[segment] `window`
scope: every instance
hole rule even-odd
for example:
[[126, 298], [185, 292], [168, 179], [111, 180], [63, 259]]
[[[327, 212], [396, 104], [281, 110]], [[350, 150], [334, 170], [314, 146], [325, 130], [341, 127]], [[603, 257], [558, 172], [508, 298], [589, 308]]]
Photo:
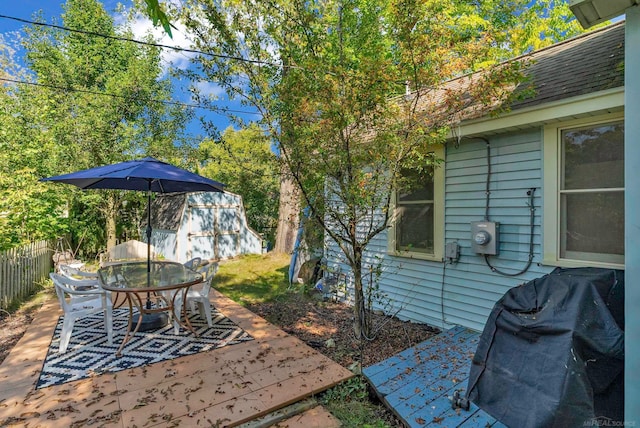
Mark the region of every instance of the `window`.
[[[440, 165], [427, 168], [421, 171], [411, 170], [404, 171], [402, 182], [396, 192], [391, 225], [389, 232], [389, 252], [399, 256], [436, 260], [441, 260], [444, 237], [443, 229], [444, 225], [444, 165]], [[443, 156], [443, 149], [433, 154], [435, 158]]]
[[609, 116], [599, 121], [578, 121], [559, 126], [545, 128], [544, 261], [550, 264], [565, 266], [596, 266], [623, 267], [624, 263], [624, 122], [619, 118]]

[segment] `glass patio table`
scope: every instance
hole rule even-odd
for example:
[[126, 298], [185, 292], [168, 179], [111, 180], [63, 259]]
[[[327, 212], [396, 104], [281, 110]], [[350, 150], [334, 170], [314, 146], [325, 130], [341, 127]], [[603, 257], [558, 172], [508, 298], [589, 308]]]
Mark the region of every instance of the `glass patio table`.
[[[129, 307], [129, 316], [127, 330], [116, 355], [120, 356], [125, 345], [135, 333], [139, 330], [144, 316], [161, 312], [167, 312], [173, 314], [177, 293], [183, 293], [182, 304], [182, 310], [183, 316], [176, 320], [179, 324], [197, 335], [186, 315], [186, 294], [191, 286], [202, 282], [203, 278], [201, 274], [185, 267], [180, 262], [156, 261], [150, 262], [150, 270], [147, 274], [147, 261], [126, 262], [110, 264], [98, 269], [98, 276], [104, 289], [113, 292], [124, 294]], [[134, 316], [133, 311], [134, 305], [138, 310], [140, 314], [134, 330], [132, 330]], [[155, 304], [150, 304], [153, 297]]]

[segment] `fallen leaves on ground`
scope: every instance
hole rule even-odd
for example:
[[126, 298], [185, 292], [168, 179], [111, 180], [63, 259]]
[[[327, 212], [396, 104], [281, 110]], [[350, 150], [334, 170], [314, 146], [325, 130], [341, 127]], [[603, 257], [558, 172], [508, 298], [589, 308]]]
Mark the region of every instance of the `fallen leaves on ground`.
[[271, 302], [247, 305], [248, 309], [290, 334], [299, 338], [312, 347], [346, 368], [350, 367], [355, 362], [360, 362], [363, 368], [372, 365], [392, 356], [433, 336], [438, 331], [424, 324], [408, 322], [378, 314], [372, 314], [372, 324], [376, 329], [374, 339], [369, 341], [356, 341], [353, 331], [353, 308], [340, 302], [324, 301], [308, 295], [297, 293], [288, 295], [284, 298]]

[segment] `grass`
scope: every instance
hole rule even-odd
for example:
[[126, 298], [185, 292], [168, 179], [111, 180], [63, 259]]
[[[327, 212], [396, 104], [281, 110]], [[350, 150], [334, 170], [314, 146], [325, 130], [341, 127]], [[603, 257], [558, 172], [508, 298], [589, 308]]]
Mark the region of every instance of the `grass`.
[[286, 254], [268, 253], [264, 255], [248, 255], [238, 258], [221, 262], [218, 272], [213, 281], [213, 286], [223, 294], [242, 305], [252, 304], [270, 301], [287, 293], [289, 288], [288, 275], [290, 256]]
[[389, 428], [388, 424], [376, 416], [376, 405], [372, 404], [368, 399], [369, 392], [366, 380], [360, 375], [359, 375], [326, 391], [321, 398], [321, 402], [326, 409], [334, 416], [340, 420], [342, 426], [346, 428]]
[[40, 308], [42, 305], [53, 292], [53, 286], [51, 282], [48, 278], [41, 282], [36, 283], [36, 286], [32, 293], [22, 298], [18, 298], [11, 302], [6, 309], [1, 310], [3, 315], [12, 315], [21, 312], [33, 312]]

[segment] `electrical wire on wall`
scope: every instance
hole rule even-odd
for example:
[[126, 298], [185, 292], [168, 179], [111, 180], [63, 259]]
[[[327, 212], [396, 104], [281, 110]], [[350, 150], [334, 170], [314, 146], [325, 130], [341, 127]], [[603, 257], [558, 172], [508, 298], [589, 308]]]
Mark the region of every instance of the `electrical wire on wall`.
[[[494, 272], [504, 276], [518, 276], [528, 271], [532, 263], [534, 254], [534, 246], [533, 242], [534, 238], [534, 224], [535, 214], [534, 195], [536, 188], [531, 188], [526, 192], [529, 199], [528, 204], [530, 212], [530, 221], [529, 250], [527, 265], [520, 271], [513, 273], [509, 273], [501, 271], [490, 263], [489, 257], [488, 253], [484, 255], [485, 262], [492, 272]], [[487, 153], [487, 174], [485, 192], [486, 192], [485, 211], [484, 220], [489, 221], [490, 192], [491, 172], [491, 165], [490, 142], [481, 136], [476, 138], [483, 141], [486, 143]]]
[[447, 265], [453, 265], [457, 263], [459, 259], [460, 255], [460, 248], [457, 241], [453, 241], [445, 244], [445, 256], [443, 260], [442, 272], [440, 296], [440, 302], [441, 316], [442, 328], [445, 329], [446, 320], [445, 313], [445, 287], [446, 269]]
[[534, 254], [533, 248], [534, 230], [534, 219], [535, 215], [534, 196], [535, 188], [531, 188], [526, 192], [529, 197], [529, 201], [528, 205], [530, 210], [530, 228], [529, 245], [529, 249], [528, 260], [526, 265], [521, 271], [514, 273], [508, 273], [501, 271], [495, 267], [491, 265], [489, 260], [489, 256], [485, 254], [484, 257], [486, 263], [492, 271], [505, 276], [517, 276], [522, 274], [526, 272], [530, 267], [532, 263]]
[[[441, 288], [440, 302], [441, 316], [441, 325], [444, 331], [446, 323], [445, 314], [445, 299], [444, 301], [445, 293], [445, 286], [446, 268], [448, 264], [452, 265], [457, 263], [458, 257], [457, 255], [454, 257], [446, 257], [443, 263], [442, 269]], [[457, 242], [455, 242], [449, 245], [455, 245], [455, 248], [458, 249]]]

